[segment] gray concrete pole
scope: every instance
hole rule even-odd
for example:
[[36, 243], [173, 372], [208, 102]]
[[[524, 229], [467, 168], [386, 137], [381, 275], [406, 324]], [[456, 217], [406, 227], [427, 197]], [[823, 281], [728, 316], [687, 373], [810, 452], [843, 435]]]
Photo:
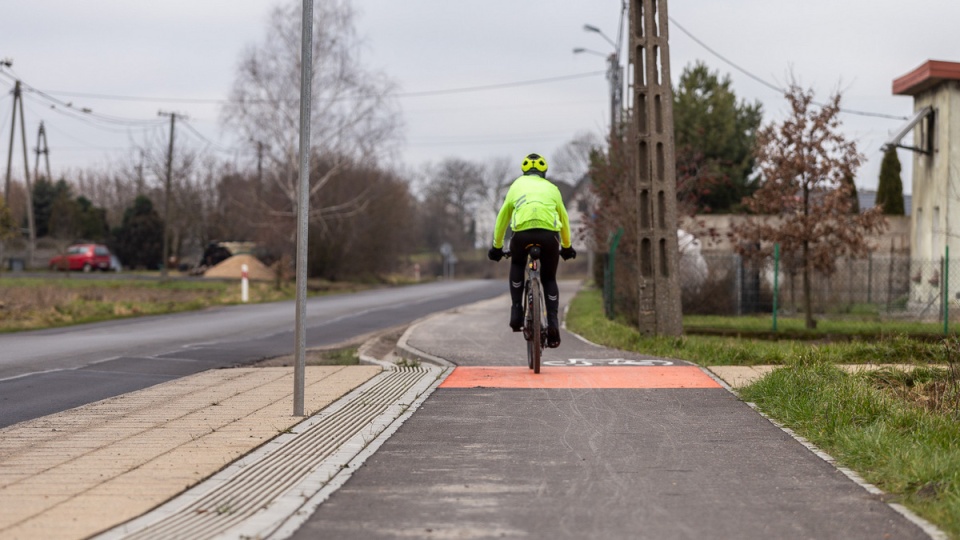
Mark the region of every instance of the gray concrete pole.
[[637, 199], [636, 234], [636, 265], [640, 273], [630, 278], [636, 283], [639, 332], [650, 335], [681, 335], [682, 327], [678, 267], [679, 263], [674, 135], [668, 28], [668, 0], [631, 0], [630, 12], [641, 16], [630, 16], [629, 52], [634, 75], [631, 90], [634, 96], [628, 141], [632, 165], [631, 178]]
[[[24, 114], [24, 107], [22, 95], [18, 91], [19, 101], [20, 118], [24, 165], [24, 175], [26, 191], [26, 213], [28, 222], [29, 240], [26, 268], [32, 268], [34, 261], [34, 256], [36, 244], [36, 229], [35, 220], [32, 203], [32, 188], [30, 176], [29, 163]], [[17, 84], [19, 87], [19, 80]]]
[[[167, 263], [169, 255], [169, 241], [171, 194], [172, 159], [174, 146], [174, 136], [176, 113], [169, 113], [170, 119], [170, 131], [169, 144], [166, 165], [165, 194], [164, 215], [163, 242], [162, 251], [161, 276], [164, 280], [167, 276]], [[160, 116], [169, 114], [161, 112]]]
[[15, 133], [17, 105], [20, 97], [20, 82], [16, 81], [13, 93], [13, 108], [11, 116], [11, 125], [6, 173], [4, 196], [7, 205], [10, 206], [9, 197], [10, 195], [11, 181], [12, 156]]
[[304, 416], [305, 358], [305, 337], [308, 231], [309, 205], [310, 143], [310, 133], [312, 82], [312, 50], [313, 0], [303, 0], [302, 17], [301, 87], [300, 96], [300, 134], [299, 149], [300, 161], [297, 215], [296, 309], [295, 350], [294, 395], [294, 416]]

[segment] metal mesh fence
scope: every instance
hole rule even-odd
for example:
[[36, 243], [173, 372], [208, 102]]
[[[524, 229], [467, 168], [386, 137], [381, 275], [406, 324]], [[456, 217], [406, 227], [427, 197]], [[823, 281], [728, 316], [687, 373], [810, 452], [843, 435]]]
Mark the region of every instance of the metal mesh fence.
[[[864, 259], [837, 259], [835, 272], [829, 275], [813, 271], [810, 280], [810, 300], [813, 314], [818, 317], [927, 322], [960, 322], [960, 260], [915, 260], [904, 254], [874, 254]], [[772, 314], [775, 301], [781, 316], [803, 316], [805, 303], [802, 266], [786, 260], [775, 261], [772, 257], [757, 264], [735, 254], [709, 254], [696, 257], [681, 255], [680, 266], [683, 315], [718, 315], [731, 316]], [[635, 308], [630, 298], [637, 293], [631, 254], [622, 245], [615, 255], [615, 264], [612, 268], [613, 279], [603, 279], [604, 293], [616, 315]]]
[[[942, 320], [945, 309], [949, 312], [951, 280], [960, 280], [955, 271], [947, 280], [941, 278], [949, 269], [944, 261], [913, 260], [904, 255], [877, 255], [862, 259], [842, 259], [837, 262], [836, 271], [829, 275], [813, 271], [810, 278], [810, 301], [814, 314], [834, 316], [872, 316], [928, 322]], [[777, 297], [779, 313], [789, 315], [803, 312], [806, 298], [804, 291], [802, 269], [784, 263], [778, 269], [772, 259], [759, 264], [749, 262], [736, 255], [713, 255], [704, 258], [708, 270], [707, 277], [699, 288], [693, 283], [685, 284], [683, 292], [685, 313], [736, 315], [772, 312], [774, 296], [774, 273], [778, 283]]]

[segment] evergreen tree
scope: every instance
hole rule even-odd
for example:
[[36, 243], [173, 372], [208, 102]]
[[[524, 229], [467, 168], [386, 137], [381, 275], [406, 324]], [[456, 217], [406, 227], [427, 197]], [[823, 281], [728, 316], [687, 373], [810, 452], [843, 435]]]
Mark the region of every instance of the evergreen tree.
[[136, 198], [132, 206], [125, 210], [121, 226], [114, 229], [109, 247], [125, 266], [132, 267], [142, 267], [150, 269], [160, 268], [162, 257], [163, 233], [163, 222], [149, 198], [142, 195]]
[[54, 205], [58, 199], [63, 198], [70, 199], [72, 195], [70, 186], [63, 178], [55, 183], [44, 177], [37, 180], [33, 186], [33, 191], [32, 195], [34, 219], [36, 228], [36, 234], [38, 238], [50, 235], [50, 221], [53, 214]]
[[875, 202], [882, 210], [885, 215], [904, 215], [905, 211], [904, 205], [903, 188], [901, 176], [901, 165], [895, 147], [890, 146], [885, 152], [881, 165], [878, 188]]
[[7, 205], [2, 195], [0, 195], [0, 242], [15, 238], [19, 235], [20, 231], [15, 225], [15, 222]]
[[849, 195], [851, 203], [851, 207], [848, 213], [857, 214], [860, 212], [858, 193], [854, 177], [851, 175], [845, 175], [842, 181], [845, 188], [849, 190]]
[[79, 237], [92, 241], [99, 242], [107, 238], [109, 234], [109, 227], [106, 216], [106, 211], [104, 208], [93, 206], [92, 202], [85, 197], [81, 196], [74, 200], [78, 210], [77, 217], [77, 232]]
[[730, 76], [720, 79], [718, 72], [710, 72], [705, 63], [699, 62], [684, 70], [674, 95], [674, 116], [679, 197], [695, 205], [694, 212], [729, 212], [737, 210], [743, 198], [750, 195], [754, 188], [750, 179], [754, 164], [753, 152], [756, 135], [762, 119], [761, 103], [738, 102], [731, 88]]

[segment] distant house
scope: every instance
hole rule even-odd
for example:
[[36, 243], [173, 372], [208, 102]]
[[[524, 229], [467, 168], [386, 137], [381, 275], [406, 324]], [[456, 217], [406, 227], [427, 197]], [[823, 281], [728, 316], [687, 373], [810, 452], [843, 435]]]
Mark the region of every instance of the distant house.
[[[940, 284], [948, 282], [939, 275], [942, 269], [934, 262], [948, 258], [948, 250], [952, 251], [953, 257], [960, 253], [960, 235], [953, 231], [960, 231], [960, 177], [957, 173], [957, 161], [960, 157], [960, 63], [931, 60], [905, 75], [893, 81], [893, 94], [913, 97], [914, 116], [884, 144], [884, 148], [903, 148], [913, 152], [910, 242], [910, 255], [913, 260], [929, 261], [934, 264], [918, 265], [916, 270], [911, 269], [910, 303], [917, 306], [929, 306], [936, 302], [945, 289]], [[903, 141], [904, 137], [912, 132], [912, 141], [908, 144]]]
[[[960, 157], [960, 63], [931, 60], [905, 75], [893, 81], [893, 94], [914, 97], [914, 115], [884, 146], [903, 148], [913, 151], [913, 167], [911, 213], [911, 259], [937, 260], [945, 254], [945, 248], [949, 247], [955, 256], [960, 253], [960, 192], [960, 176], [956, 172]], [[903, 142], [904, 137], [912, 132], [914, 138], [910, 144]]]
[[588, 228], [592, 213], [596, 206], [596, 198], [591, 189], [591, 181], [588, 175], [584, 175], [572, 186], [564, 182], [556, 183], [561, 192], [568, 215], [570, 225], [572, 245], [579, 253], [588, 251], [588, 245], [592, 245]]

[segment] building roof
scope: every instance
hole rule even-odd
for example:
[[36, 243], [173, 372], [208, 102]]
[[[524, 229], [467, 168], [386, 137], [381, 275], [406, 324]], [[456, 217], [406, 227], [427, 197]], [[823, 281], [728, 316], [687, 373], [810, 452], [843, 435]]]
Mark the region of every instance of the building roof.
[[947, 81], [955, 80], [960, 81], [960, 63], [930, 60], [919, 67], [907, 74], [893, 81], [893, 94], [914, 96]]

